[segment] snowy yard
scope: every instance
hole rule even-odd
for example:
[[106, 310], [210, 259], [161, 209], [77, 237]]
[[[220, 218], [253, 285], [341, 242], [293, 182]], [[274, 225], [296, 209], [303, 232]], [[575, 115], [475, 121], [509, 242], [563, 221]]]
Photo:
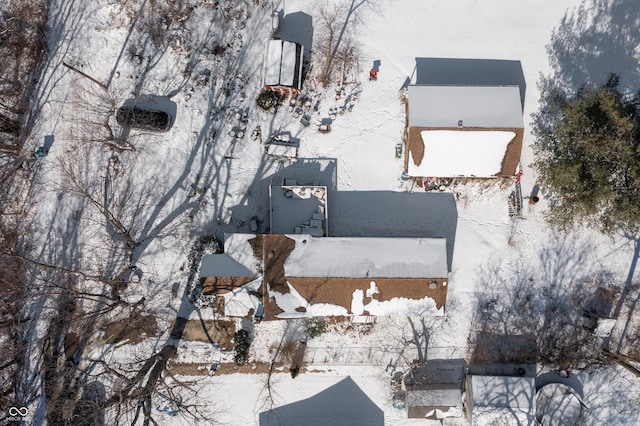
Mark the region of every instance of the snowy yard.
[[[62, 360], [70, 332], [82, 341], [75, 361], [84, 383], [99, 383], [107, 403], [106, 424], [142, 424], [143, 410], [151, 410], [157, 424], [278, 424], [261, 412], [308, 399], [335, 385], [337, 398], [357, 386], [363, 393], [355, 403], [377, 424], [377, 406], [386, 425], [431, 424], [424, 420], [408, 419], [405, 410], [394, 407], [391, 377], [419, 360], [470, 358], [476, 334], [486, 323], [506, 334], [518, 331], [519, 314], [538, 324], [553, 301], [564, 300], [561, 310], [588, 299], [601, 276], [619, 293], [632, 267], [634, 242], [621, 235], [611, 239], [584, 227], [562, 235], [545, 223], [544, 187], [538, 203], [525, 203], [520, 220], [509, 217], [508, 200], [516, 179], [456, 179], [442, 192], [427, 192], [410, 180], [401, 179], [405, 162], [393, 154], [406, 128], [402, 88], [413, 75], [418, 58], [463, 58], [520, 61], [525, 81], [522, 193], [527, 197], [538, 183], [529, 165], [533, 160], [530, 116], [538, 109], [540, 77], [567, 71], [566, 85], [605, 81], [608, 72], [620, 72], [622, 85], [638, 84], [640, 58], [637, 7], [632, 0], [542, 0], [534, 4], [504, 0], [364, 0], [351, 17], [359, 23], [348, 30], [357, 56], [345, 73], [344, 93], [334, 82], [325, 88], [318, 79], [323, 34], [318, 1], [163, 1], [51, 1], [49, 55], [34, 101], [41, 112], [30, 135], [33, 151], [45, 140], [52, 141], [48, 155], [33, 164], [35, 184], [29, 190], [34, 222], [30, 255], [39, 262], [60, 268], [40, 273], [41, 292], [35, 290], [29, 312], [34, 322], [27, 359], [31, 378], [23, 390], [31, 424], [43, 424], [56, 408], [44, 398], [64, 398], [51, 390], [39, 348], [56, 343]], [[419, 243], [444, 236], [449, 277], [444, 315], [430, 299], [367, 307], [372, 314], [402, 311], [409, 315], [381, 317], [363, 325], [336, 318], [319, 336], [307, 339], [302, 320], [253, 322], [248, 318], [235, 320], [235, 328], [253, 332], [247, 365], [258, 372], [206, 375], [211, 363], [233, 363], [233, 352], [184, 335], [185, 325], [217, 319], [212, 308], [191, 303], [200, 259], [194, 246], [203, 235], [223, 241], [225, 234], [269, 233], [270, 221], [269, 185], [273, 176], [326, 187], [328, 234], [335, 237], [412, 237]], [[311, 44], [311, 71], [301, 93], [313, 100], [308, 127], [284, 104], [274, 113], [261, 110], [254, 102], [262, 88], [263, 60], [272, 29], [272, 8], [281, 11], [281, 34], [292, 31]], [[640, 425], [640, 379], [615, 363], [601, 368], [590, 367], [572, 372], [572, 380], [579, 382], [586, 411], [584, 425]], [[168, 97], [175, 108], [173, 127], [165, 132], [125, 129], [116, 122], [115, 112], [125, 101], [144, 94]], [[376, 258], [375, 248], [360, 246], [357, 255], [338, 248], [323, 263], [305, 264], [305, 252], [298, 250], [285, 266], [301, 276], [349, 264], [349, 259]], [[162, 375], [163, 388], [139, 406], [134, 396], [120, 409], [114, 392], [146, 391], [144, 384], [161, 375], [168, 359], [175, 372], [185, 363], [204, 374]], [[265, 143], [275, 133], [295, 139], [297, 160], [267, 154]], [[303, 347], [305, 364], [294, 380], [288, 368], [295, 356], [274, 363], [284, 342]], [[619, 320], [610, 339], [622, 343], [628, 330], [640, 330], [638, 315], [631, 304], [620, 304], [618, 315], [634, 314], [627, 323]], [[140, 323], [140, 342], [105, 338], [104, 324], [120, 321], [135, 333]], [[83, 271], [67, 281], [79, 298], [72, 303], [62, 299], [49, 273]], [[492, 151], [503, 152], [513, 133], [490, 141], [475, 134], [482, 149], [475, 158]], [[185, 403], [174, 417], [161, 404], [175, 397], [174, 391]], [[465, 145], [441, 131], [429, 135], [461, 151]], [[476, 164], [477, 175], [491, 175], [501, 164]], [[255, 274], [254, 257], [246, 257], [238, 266], [249, 275]], [[353, 300], [360, 315], [364, 310], [362, 290]], [[448, 173], [450, 165], [433, 163], [426, 166]], [[380, 68], [376, 82], [367, 78], [371, 67]], [[76, 382], [58, 371], [67, 389]], [[638, 285], [631, 287], [629, 301], [638, 298]], [[422, 250], [406, 258], [418, 265]], [[616, 38], [618, 29], [637, 44]], [[212, 238], [201, 254], [213, 253]], [[330, 118], [330, 133], [318, 130]], [[291, 149], [278, 144], [272, 154]], [[324, 243], [320, 239], [313, 248], [321, 253]], [[591, 38], [607, 35], [601, 46]], [[248, 137], [260, 125], [261, 137]], [[77, 316], [61, 317], [65, 307]], [[449, 419], [444, 425], [469, 424]], [[247, 244], [231, 236], [230, 244]]]

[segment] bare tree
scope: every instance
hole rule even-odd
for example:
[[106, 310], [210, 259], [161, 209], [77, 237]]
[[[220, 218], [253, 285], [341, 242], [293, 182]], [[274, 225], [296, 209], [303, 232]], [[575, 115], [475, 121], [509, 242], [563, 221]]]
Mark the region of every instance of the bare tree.
[[[183, 173], [173, 180], [154, 163], [155, 173], [139, 173], [157, 159], [147, 150], [154, 138], [152, 134], [137, 132], [137, 137], [113, 127], [113, 115], [121, 99], [94, 82], [78, 75], [68, 93], [70, 108], [76, 116], [69, 119], [63, 154], [56, 158], [51, 155], [46, 159], [51, 167], [47, 176], [60, 178], [53, 185], [47, 181], [47, 192], [54, 190], [56, 212], [37, 225], [50, 231], [46, 239], [37, 229], [32, 235], [43, 237], [42, 247], [26, 247], [22, 250], [2, 249], [0, 260], [10, 270], [15, 269], [27, 276], [30, 292], [25, 299], [34, 304], [33, 310], [38, 316], [30, 325], [46, 326], [45, 338], [38, 342], [25, 330], [16, 340], [29, 338], [29, 347], [24, 356], [23, 393], [25, 402], [37, 400], [41, 375], [45, 389], [47, 421], [51, 424], [78, 424], [83, 416], [108, 416], [116, 424], [133, 423], [156, 424], [158, 404], [166, 402], [178, 407], [182, 415], [209, 423], [213, 421], [209, 402], [198, 399], [196, 388], [173, 377], [166, 367], [169, 359], [175, 355], [185, 326], [179, 317], [169, 336], [159, 336], [154, 349], [122, 364], [91, 353], [92, 359], [87, 359], [88, 352], [102, 346], [98, 331], [109, 321], [132, 325], [145, 308], [143, 297], [136, 301], [125, 298], [123, 290], [135, 282], [132, 278], [142, 269], [151, 242], [162, 246], [162, 238], [174, 238], [188, 223], [186, 214], [198, 202], [182, 194], [189, 188], [190, 170], [199, 168], [204, 185], [215, 185], [221, 195], [215, 199], [216, 208], [224, 204], [228, 182], [218, 173], [224, 164], [209, 159], [213, 144], [207, 145], [209, 127], [198, 134]], [[154, 13], [137, 22], [143, 2], [121, 2], [120, 6], [137, 14], [132, 21], [132, 51], [139, 55], [130, 59], [140, 61], [133, 89], [134, 94], [141, 93], [150, 74], [169, 47], [190, 55], [186, 69], [192, 70], [198, 63], [197, 48], [207, 40], [193, 41], [187, 32], [202, 22], [187, 23], [192, 13], [200, 13], [205, 7], [196, 10], [187, 2], [171, 0], [157, 3]], [[245, 2], [226, 1], [214, 14], [218, 18], [225, 14], [238, 21], [249, 17]], [[226, 103], [219, 91], [207, 89], [211, 106]], [[190, 78], [189, 72], [180, 83], [171, 82], [171, 93], [179, 93]], [[228, 60], [226, 77], [237, 76], [238, 64]], [[195, 308], [185, 296], [179, 311], [188, 313]], [[20, 360], [0, 371], [10, 371]], [[221, 26], [232, 25], [220, 18]]]
[[[359, 22], [358, 9], [365, 5], [372, 5], [371, 0], [353, 0], [337, 2], [330, 2], [326, 0], [319, 4], [318, 43], [316, 55], [322, 63], [319, 79], [326, 88], [332, 81], [338, 81], [341, 85], [344, 81], [346, 69], [358, 63], [360, 54], [353, 38], [353, 33]], [[337, 68], [340, 73], [335, 73]]]
[[26, 0], [19, 2], [5, 2], [0, 7], [0, 54], [3, 59], [3, 65], [0, 70], [0, 152], [14, 156], [18, 156], [23, 142], [20, 137], [28, 108], [27, 100], [33, 91], [38, 79], [32, 77], [39, 71], [38, 67], [47, 57], [43, 55], [44, 45], [43, 34], [47, 16], [47, 3], [35, 0]]
[[182, 416], [195, 421], [205, 421], [210, 424], [214, 421], [212, 415], [215, 409], [215, 405], [201, 397], [197, 396], [198, 390], [174, 376], [166, 369], [167, 362], [176, 355], [176, 346], [166, 345], [159, 351], [148, 358], [116, 368], [100, 359], [91, 360], [99, 365], [102, 371], [95, 376], [99, 377], [104, 374], [117, 378], [114, 388], [106, 391], [112, 394], [99, 405], [101, 410], [112, 410], [114, 424], [130, 423], [135, 424], [141, 418], [144, 425], [157, 424], [153, 414], [159, 412], [153, 408], [161, 408], [163, 402], [168, 404], [167, 409], [178, 412]]
[[[0, 311], [0, 350], [4, 355], [0, 367], [0, 410], [4, 412], [14, 403], [15, 387], [14, 383], [15, 371], [21, 356], [23, 347], [18, 330], [23, 319], [20, 313], [24, 292], [22, 276], [22, 264], [19, 260], [0, 252], [0, 296], [3, 302]], [[3, 251], [15, 251], [17, 244], [17, 236], [13, 233], [6, 232], [5, 228], [0, 233], [0, 246]]]
[[[595, 327], [587, 317], [590, 312], [602, 316], [607, 315], [606, 309], [599, 308], [603, 303], [610, 307], [616, 293], [615, 284], [608, 273], [601, 271], [578, 273], [582, 261], [577, 258], [565, 259], [566, 254], [560, 249], [544, 250], [541, 257], [547, 267], [546, 271], [538, 271], [524, 261], [519, 262], [513, 276], [496, 266], [483, 270], [480, 276], [482, 291], [479, 295], [473, 321], [474, 331], [505, 336], [530, 335], [536, 336], [539, 360], [546, 364], [558, 367], [574, 366], [584, 363], [598, 363], [603, 361], [602, 349], [605, 342], [594, 334]], [[610, 294], [610, 300], [605, 301], [603, 294]], [[575, 276], [568, 275], [575, 272]]]

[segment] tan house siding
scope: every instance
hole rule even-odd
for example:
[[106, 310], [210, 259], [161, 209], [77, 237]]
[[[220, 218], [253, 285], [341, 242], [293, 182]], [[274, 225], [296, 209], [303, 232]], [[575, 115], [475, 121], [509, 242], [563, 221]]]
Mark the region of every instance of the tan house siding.
[[[479, 128], [465, 127], [461, 128], [429, 127], [413, 127], [408, 129], [408, 145], [405, 150], [410, 153], [417, 167], [421, 164], [425, 154], [424, 149], [424, 143], [421, 136], [421, 132], [427, 130], [475, 131], [513, 131], [516, 135], [509, 143], [501, 163], [501, 170], [494, 176], [515, 176], [517, 172], [517, 166], [520, 161], [520, 158], [522, 149], [524, 129], [520, 128]], [[409, 160], [409, 155], [405, 155], [405, 170], [408, 170]], [[451, 176], [433, 176], [436, 177], [453, 177]]]

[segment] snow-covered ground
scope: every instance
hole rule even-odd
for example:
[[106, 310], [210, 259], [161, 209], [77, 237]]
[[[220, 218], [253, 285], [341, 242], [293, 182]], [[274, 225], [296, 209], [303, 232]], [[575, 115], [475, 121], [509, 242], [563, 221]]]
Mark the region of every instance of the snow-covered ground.
[[[445, 318], [379, 318], [371, 331], [361, 332], [338, 327], [307, 343], [308, 370], [294, 379], [287, 373], [275, 373], [272, 401], [264, 395], [265, 374], [236, 374], [187, 378], [203, 400], [212, 403], [215, 421], [233, 425], [257, 424], [260, 411], [310, 397], [349, 376], [384, 413], [385, 425], [417, 424], [392, 405], [388, 373], [416, 359], [466, 357], [478, 295], [488, 291], [510, 293], [520, 273], [530, 274], [532, 285], [545, 286], [607, 270], [619, 282], [625, 281], [633, 255], [633, 243], [623, 238], [607, 238], [587, 229], [578, 229], [561, 238], [544, 221], [545, 200], [524, 207], [524, 219], [514, 222], [509, 218], [506, 201], [514, 186], [497, 180], [459, 183], [451, 188], [456, 194], [456, 206], [410, 211], [403, 206], [434, 205], [444, 194], [427, 193], [400, 179], [404, 162], [394, 156], [395, 145], [401, 141], [406, 117], [399, 93], [420, 57], [520, 60], [526, 83], [522, 189], [527, 196], [535, 185], [529, 116], [538, 108], [540, 76], [553, 73], [546, 45], [563, 41], [552, 38], [554, 30], [573, 22], [576, 31], [584, 31], [589, 23], [571, 21], [574, 8], [581, 5], [602, 21], [625, 19], [608, 1], [568, 0], [559, 1], [467, 0], [369, 0], [357, 10], [360, 23], [354, 30], [362, 55], [357, 83], [346, 86], [346, 95], [358, 94], [352, 110], [336, 117], [329, 134], [318, 133], [316, 124], [345, 102], [334, 98], [334, 87], [315, 89], [320, 109], [312, 114], [313, 125], [304, 128], [284, 107], [275, 115], [260, 111], [253, 102], [260, 90], [264, 47], [271, 34], [271, 7], [237, 6], [238, 14], [223, 22], [210, 21], [212, 1], [200, 1], [182, 28], [179, 15], [174, 22], [184, 32], [167, 47], [155, 48], [152, 31], [146, 38], [131, 29], [141, 16], [131, 4], [99, 0], [84, 2], [53, 1], [52, 28], [60, 34], [39, 93], [43, 113], [33, 132], [36, 147], [46, 134], [56, 137], [48, 157], [43, 160], [34, 192], [39, 197], [35, 246], [40, 260], [96, 274], [115, 273], [128, 263], [113, 246], [93, 206], [70, 192], [76, 175], [95, 180], [86, 190], [102, 196], [111, 180], [120, 197], [128, 189], [124, 213], [140, 245], [132, 253], [140, 275], [140, 285], [130, 285], [121, 297], [133, 303], [145, 297], [143, 309], [159, 318], [160, 334], [140, 345], [113, 347], [108, 358], [119, 362], [151, 355], [169, 340], [170, 324], [176, 316], [211, 319], [211, 310], [198, 310], [187, 301], [188, 251], [199, 235], [249, 232], [249, 218], [258, 217], [262, 233], [268, 226], [268, 183], [273, 174], [328, 186], [329, 226], [334, 235], [415, 236], [401, 232], [442, 232], [432, 237], [454, 236]], [[127, 138], [136, 151], [110, 151], [91, 134], [105, 130], [99, 123], [110, 108], [139, 93], [170, 95], [177, 109], [174, 127], [168, 133], [132, 132]], [[590, 413], [587, 424], [640, 424], [639, 381], [622, 368], [609, 368], [578, 373]], [[249, 131], [260, 124], [264, 140], [277, 129], [301, 140], [297, 156], [306, 160], [292, 165], [264, 155], [264, 147], [255, 140], [230, 138], [229, 131], [245, 126]], [[284, 320], [256, 324], [250, 356], [255, 361], [270, 362], [270, 348], [287, 332]], [[302, 11], [318, 22], [316, 1], [288, 0], [276, 6], [286, 14]], [[213, 362], [196, 347], [181, 353], [181, 360]], [[188, 424], [187, 419], [159, 414], [156, 419], [167, 425]], [[64, 65], [62, 61], [110, 86], [107, 91]], [[121, 168], [134, 172], [133, 187], [120, 186]], [[367, 81], [368, 69], [379, 60], [378, 81]], [[376, 205], [375, 216], [358, 201], [358, 194], [366, 194], [368, 203]], [[601, 82], [609, 71], [626, 71], [622, 66], [588, 77]], [[216, 45], [226, 47], [224, 54], [212, 54]], [[248, 124], [235, 118], [247, 111]], [[102, 347], [91, 354], [92, 358], [106, 351]]]

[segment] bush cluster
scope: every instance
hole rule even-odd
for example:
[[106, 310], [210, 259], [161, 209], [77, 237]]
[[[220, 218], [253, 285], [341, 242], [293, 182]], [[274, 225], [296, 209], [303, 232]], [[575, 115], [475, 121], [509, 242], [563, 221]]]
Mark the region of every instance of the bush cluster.
[[274, 92], [268, 91], [262, 91], [258, 96], [256, 100], [257, 105], [262, 109], [267, 111], [276, 105], [277, 101], [277, 96]]
[[242, 329], [234, 334], [234, 352], [235, 350], [234, 361], [239, 365], [243, 365], [246, 361], [251, 341], [250, 340], [250, 336], [248, 331]]
[[326, 320], [323, 318], [312, 317], [314, 318], [307, 318], [303, 320], [303, 326], [306, 333], [309, 337], [314, 338], [319, 336], [323, 334], [326, 330]]

